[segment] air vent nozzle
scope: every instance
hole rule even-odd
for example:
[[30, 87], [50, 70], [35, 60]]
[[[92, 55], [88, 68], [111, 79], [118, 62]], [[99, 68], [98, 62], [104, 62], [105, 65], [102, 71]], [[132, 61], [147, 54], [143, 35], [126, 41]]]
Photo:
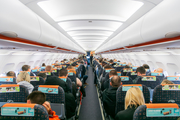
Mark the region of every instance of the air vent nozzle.
[[5, 32], [1, 32], [0, 34], [4, 35], [4, 36], [13, 38], [17, 38], [18, 36], [15, 32], [7, 31], [3, 31]]

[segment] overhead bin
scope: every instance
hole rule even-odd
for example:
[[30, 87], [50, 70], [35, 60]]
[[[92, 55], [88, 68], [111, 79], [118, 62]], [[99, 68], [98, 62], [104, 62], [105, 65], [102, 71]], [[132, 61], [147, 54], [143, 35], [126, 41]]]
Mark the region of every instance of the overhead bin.
[[8, 31], [9, 32], [15, 33], [17, 34], [19, 38], [23, 38], [29, 40], [34, 41], [45, 44], [68, 49], [78, 51], [80, 52], [80, 50], [83, 51], [79, 46], [75, 48], [72, 41], [60, 33], [58, 30], [51, 26], [51, 25], [41, 18], [27, 7], [18, 0], [2, 0], [4, 1], [0, 1], [0, 14], [1, 18], [0, 23], [0, 33]]
[[165, 38], [165, 37], [167, 33], [178, 34], [176, 33], [180, 32], [180, 17], [179, 13], [180, 9], [179, 4], [180, 6], [180, 0], [164, 0], [150, 11], [135, 22], [121, 32], [111, 40], [108, 42], [107, 43], [112, 43], [112, 45], [111, 47], [106, 49], [106, 43], [100, 47], [100, 48], [96, 50], [96, 53], [118, 48], [135, 45], [135, 44], [144, 43], [150, 41], [156, 40], [158, 39]]

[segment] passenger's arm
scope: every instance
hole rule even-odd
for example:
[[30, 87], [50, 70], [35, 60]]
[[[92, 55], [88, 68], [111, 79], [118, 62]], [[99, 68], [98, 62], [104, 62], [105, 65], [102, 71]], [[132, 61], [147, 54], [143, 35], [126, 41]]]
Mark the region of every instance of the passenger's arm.
[[76, 83], [78, 87], [81, 87], [82, 85], [82, 83], [79, 78], [76, 78]]

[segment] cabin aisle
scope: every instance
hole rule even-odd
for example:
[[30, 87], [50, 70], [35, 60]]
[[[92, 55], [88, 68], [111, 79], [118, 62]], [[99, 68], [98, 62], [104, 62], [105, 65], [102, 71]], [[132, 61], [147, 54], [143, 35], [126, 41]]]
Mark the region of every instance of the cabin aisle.
[[101, 112], [98, 98], [96, 86], [94, 84], [94, 74], [92, 70], [92, 67], [89, 67], [88, 70], [88, 78], [87, 82], [88, 84], [86, 88], [86, 97], [83, 98], [82, 104], [79, 116], [79, 119], [77, 120], [102, 120]]

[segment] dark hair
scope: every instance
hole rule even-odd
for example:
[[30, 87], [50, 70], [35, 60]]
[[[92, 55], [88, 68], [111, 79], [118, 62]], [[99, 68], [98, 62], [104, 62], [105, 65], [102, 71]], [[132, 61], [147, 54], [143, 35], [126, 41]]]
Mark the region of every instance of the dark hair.
[[113, 68], [108, 64], [107, 63], [104, 67], [104, 69], [107, 68]]
[[114, 61], [112, 59], [108, 62], [113, 63]]
[[123, 68], [129, 68], [131, 67], [127, 65]]
[[149, 65], [145, 64], [143, 64], [143, 66], [145, 69], [149, 69]]
[[38, 73], [37, 76], [39, 76], [45, 79], [47, 78], [47, 75], [44, 73]]
[[41, 105], [45, 102], [46, 98], [46, 97], [45, 93], [44, 93], [40, 91], [33, 91], [27, 98], [27, 100], [30, 100], [32, 104], [33, 103], [40, 104]]
[[120, 77], [116, 75], [115, 77], [114, 75], [111, 79], [112, 87], [119, 87], [121, 83], [121, 78]]
[[16, 77], [16, 75], [14, 71], [10, 71], [5, 75], [7, 76], [11, 76]]
[[109, 75], [118, 75], [116, 70], [111, 70], [109, 73]]
[[61, 76], [65, 76], [69, 73], [68, 72], [65, 68], [63, 68], [59, 71], [59, 75]]
[[28, 71], [29, 68], [30, 70], [30, 66], [28, 65], [23, 65], [22, 67], [22, 71]]
[[46, 66], [45, 63], [42, 63], [42, 66]]
[[136, 70], [136, 73], [139, 72], [142, 74], [145, 74], [146, 72], [145, 68], [141, 66], [142, 67], [138, 67]]

